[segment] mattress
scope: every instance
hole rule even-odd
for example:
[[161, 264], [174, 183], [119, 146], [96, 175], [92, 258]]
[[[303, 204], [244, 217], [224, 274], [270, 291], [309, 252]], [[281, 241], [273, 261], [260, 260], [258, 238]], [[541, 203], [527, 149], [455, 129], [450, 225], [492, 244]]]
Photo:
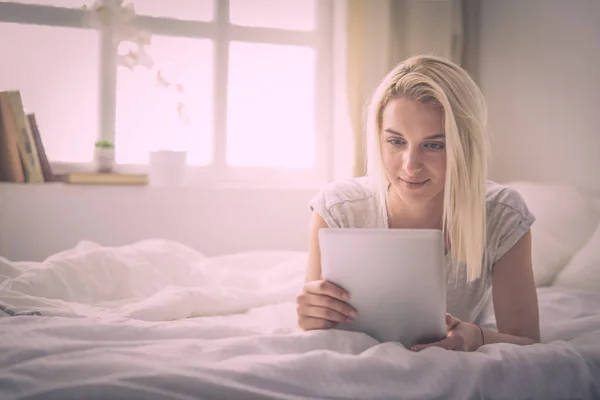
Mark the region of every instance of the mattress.
[[[297, 327], [295, 298], [301, 289], [307, 257], [303, 252], [250, 252], [210, 258], [178, 243], [159, 240], [148, 240], [121, 247], [105, 247], [86, 241], [41, 263], [0, 261], [0, 350], [0, 399], [365, 399], [574, 398], [585, 399], [600, 398], [600, 293], [555, 287], [538, 288], [542, 343], [529, 346], [490, 344], [470, 353], [431, 348], [415, 354], [397, 343], [381, 343], [362, 333], [332, 330], [304, 332]], [[493, 314], [484, 325], [494, 327]]]

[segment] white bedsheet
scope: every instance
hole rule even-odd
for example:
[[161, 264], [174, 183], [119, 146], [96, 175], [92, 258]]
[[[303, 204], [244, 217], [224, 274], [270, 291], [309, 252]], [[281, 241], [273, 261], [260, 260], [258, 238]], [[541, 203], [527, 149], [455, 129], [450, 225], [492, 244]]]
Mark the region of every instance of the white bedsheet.
[[118, 248], [106, 248], [86, 242], [43, 263], [14, 263], [0, 258], [0, 304], [7, 315], [21, 314], [0, 319], [0, 399], [294, 399], [305, 398], [408, 399], [439, 398], [451, 399], [484, 398], [600, 398], [600, 294], [548, 287], [539, 289], [543, 344], [522, 347], [505, 344], [487, 345], [473, 353], [452, 352], [434, 348], [415, 354], [394, 343], [381, 344], [366, 335], [332, 330], [303, 332], [296, 327], [294, 300], [302, 283], [306, 259], [303, 253], [267, 252], [208, 258], [174, 242], [149, 240]]

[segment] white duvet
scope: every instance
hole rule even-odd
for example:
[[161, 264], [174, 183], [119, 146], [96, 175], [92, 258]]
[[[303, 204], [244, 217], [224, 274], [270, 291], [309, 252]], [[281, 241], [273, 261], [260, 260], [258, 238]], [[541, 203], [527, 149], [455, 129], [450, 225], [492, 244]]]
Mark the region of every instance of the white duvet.
[[208, 258], [180, 244], [161, 240], [146, 240], [129, 246], [110, 248], [87, 242], [39, 263], [16, 263], [0, 258], [0, 314], [7, 316], [0, 319], [0, 399], [251, 399], [350, 398], [361, 399], [574, 398], [585, 399], [600, 398], [600, 294], [548, 287], [539, 289], [543, 344], [524, 347], [505, 344], [488, 345], [470, 354], [433, 348], [415, 354], [394, 343], [381, 344], [363, 334], [333, 330], [302, 332], [296, 327], [295, 298], [302, 286], [306, 254], [293, 252], [258, 252]]

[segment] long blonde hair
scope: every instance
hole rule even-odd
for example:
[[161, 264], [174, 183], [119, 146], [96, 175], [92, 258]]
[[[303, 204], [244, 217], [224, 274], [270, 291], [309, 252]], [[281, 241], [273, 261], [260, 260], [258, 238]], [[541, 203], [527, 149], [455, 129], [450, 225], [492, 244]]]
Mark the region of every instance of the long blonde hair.
[[387, 220], [387, 191], [390, 183], [384, 170], [381, 153], [382, 116], [389, 99], [402, 98], [438, 105], [443, 110], [446, 139], [446, 167], [442, 231], [449, 240], [452, 260], [467, 264], [467, 281], [471, 281], [481, 276], [486, 237], [486, 186], [489, 145], [487, 130], [487, 113], [485, 101], [480, 90], [467, 72], [457, 65], [445, 59], [436, 56], [420, 55], [405, 60], [388, 73], [373, 93], [367, 108], [366, 122], [367, 144], [367, 174], [379, 198], [383, 220]]

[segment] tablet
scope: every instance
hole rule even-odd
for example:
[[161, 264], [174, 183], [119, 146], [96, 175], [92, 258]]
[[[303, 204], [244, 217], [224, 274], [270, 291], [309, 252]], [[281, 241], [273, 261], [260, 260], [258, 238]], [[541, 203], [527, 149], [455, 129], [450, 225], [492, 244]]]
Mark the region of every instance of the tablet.
[[381, 342], [399, 342], [408, 348], [414, 345], [438, 341], [446, 336], [446, 281], [444, 261], [444, 246], [442, 230], [413, 229], [324, 228], [319, 230], [319, 243], [321, 254], [321, 266], [323, 278], [345, 289], [350, 295], [349, 304], [356, 308], [358, 317], [350, 323], [339, 323], [334, 329], [363, 332]]

